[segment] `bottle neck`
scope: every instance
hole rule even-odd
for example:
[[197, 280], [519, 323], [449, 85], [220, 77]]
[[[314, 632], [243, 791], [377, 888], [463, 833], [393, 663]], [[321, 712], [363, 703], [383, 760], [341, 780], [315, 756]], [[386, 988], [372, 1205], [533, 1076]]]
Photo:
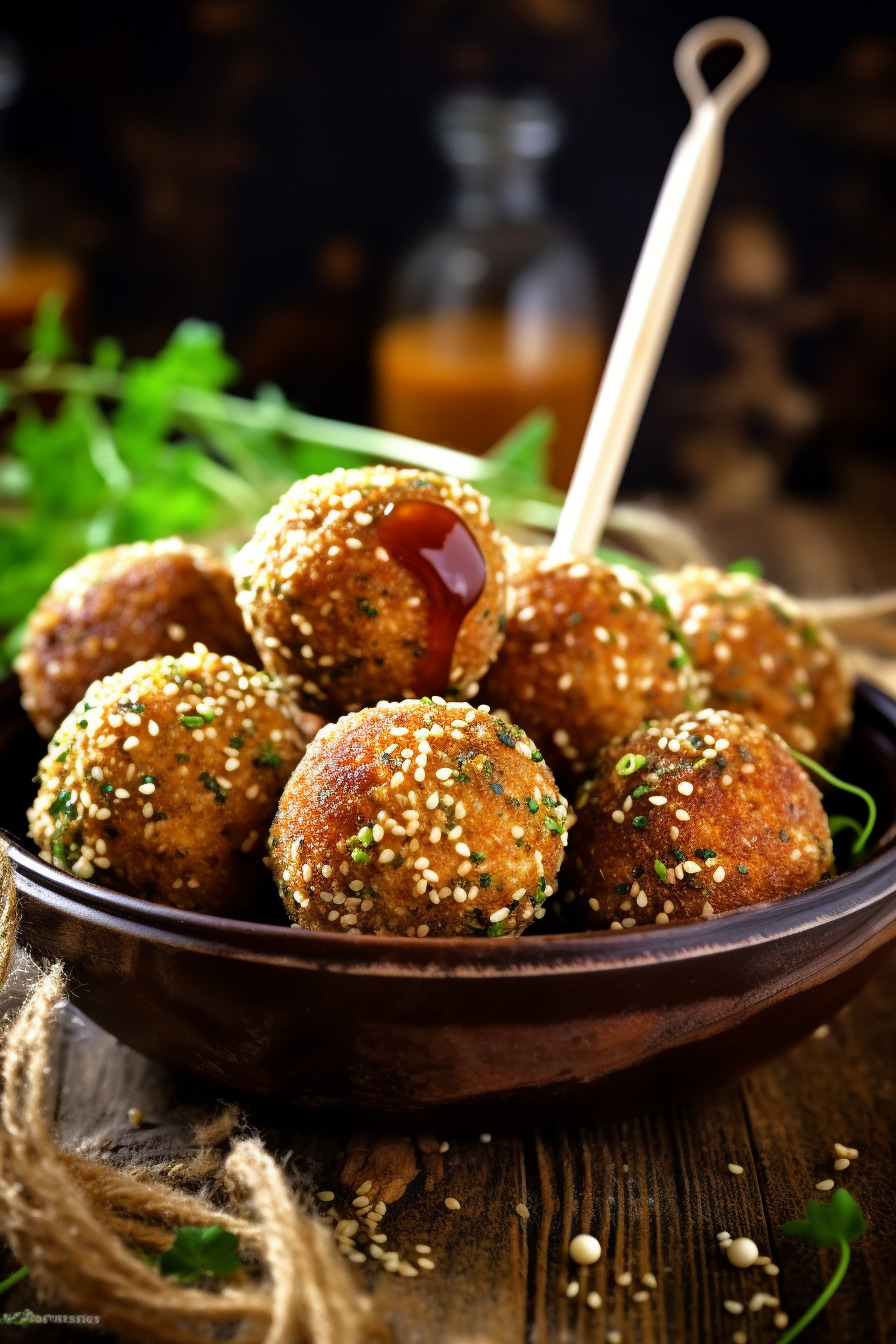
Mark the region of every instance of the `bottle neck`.
[[457, 182], [453, 204], [455, 219], [466, 228], [482, 228], [504, 223], [530, 224], [542, 221], [548, 213], [548, 206], [543, 187], [541, 165], [523, 161], [512, 161], [499, 166], [456, 166]]

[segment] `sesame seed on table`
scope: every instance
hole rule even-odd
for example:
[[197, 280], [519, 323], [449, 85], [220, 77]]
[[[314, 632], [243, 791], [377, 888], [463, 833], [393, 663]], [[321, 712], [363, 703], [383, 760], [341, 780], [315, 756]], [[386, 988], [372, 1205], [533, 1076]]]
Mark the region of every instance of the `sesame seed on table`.
[[[817, 1185], [845, 1186], [859, 1201], [870, 1230], [852, 1246], [853, 1262], [843, 1284], [805, 1338], [817, 1344], [890, 1344], [896, 1336], [896, 1286], [891, 1249], [896, 1232], [896, 1055], [896, 951], [853, 1002], [823, 1029], [747, 1078], [670, 1108], [635, 1117], [539, 1125], [517, 1116], [515, 1126], [490, 1115], [466, 1126], [398, 1125], [377, 1133], [372, 1116], [320, 1116], [242, 1097], [250, 1123], [282, 1161], [304, 1204], [321, 1218], [389, 1323], [395, 1344], [432, 1344], [473, 1338], [499, 1344], [721, 1344], [772, 1344], [782, 1332], [781, 1311], [793, 1322], [815, 1297], [834, 1269], [834, 1253], [780, 1234], [781, 1223], [802, 1216], [805, 1200], [830, 1198]], [[50, 1101], [61, 1142], [99, 1148], [111, 1162], [175, 1168], [188, 1152], [190, 1116], [215, 1107], [221, 1089], [174, 1076], [114, 1040], [69, 1006]], [[41, 1344], [77, 1344], [98, 1334], [56, 1323], [41, 1327]], [[41, 1310], [27, 1280], [7, 1294], [4, 1311]], [[583, 1232], [601, 1243], [597, 1262], [578, 1264], [569, 1246]], [[727, 1251], [744, 1237], [755, 1243], [759, 1256], [743, 1269]], [[4, 1251], [0, 1278], [17, 1267]]]

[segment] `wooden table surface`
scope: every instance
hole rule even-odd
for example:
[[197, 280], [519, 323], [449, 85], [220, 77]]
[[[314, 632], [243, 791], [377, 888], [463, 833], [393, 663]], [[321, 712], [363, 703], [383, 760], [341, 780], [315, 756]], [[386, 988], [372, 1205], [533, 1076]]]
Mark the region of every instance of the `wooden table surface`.
[[[794, 1320], [816, 1295], [833, 1268], [832, 1254], [780, 1234], [781, 1223], [800, 1216], [818, 1181], [833, 1177], [857, 1197], [869, 1223], [843, 1287], [804, 1338], [818, 1344], [890, 1344], [896, 1336], [896, 969], [892, 956], [836, 1020], [759, 1072], [674, 1107], [607, 1123], [596, 1117], [548, 1129], [526, 1125], [485, 1138], [474, 1132], [378, 1134], [321, 1116], [286, 1111], [269, 1102], [250, 1104], [248, 1117], [284, 1162], [298, 1189], [324, 1218], [351, 1217], [354, 1192], [366, 1177], [388, 1185], [388, 1210], [381, 1224], [387, 1244], [414, 1265], [419, 1244], [430, 1246], [434, 1268], [409, 1278], [387, 1273], [371, 1258], [358, 1266], [400, 1344], [598, 1344], [714, 1344], [775, 1341], [774, 1308], [748, 1309], [755, 1292], [778, 1296]], [[56, 1109], [61, 1140], [120, 1161], [176, 1162], [189, 1133], [189, 1117], [216, 1104], [216, 1095], [194, 1081], [179, 1079], [115, 1041], [70, 1008], [60, 1054]], [[718, 1232], [751, 1236], [780, 1268], [779, 1276], [731, 1267], [717, 1245]], [[597, 1267], [578, 1272], [567, 1257], [569, 1238], [585, 1228], [600, 1239], [604, 1253]], [[89, 1334], [81, 1329], [46, 1325], [28, 1327], [43, 1344], [73, 1344]], [[860, 1157], [842, 1174], [833, 1171], [835, 1141], [858, 1148]], [[37, 1306], [26, 1281], [3, 1302], [6, 1311]], [[127, 1111], [137, 1105], [145, 1114], [141, 1129], [128, 1126]], [[313, 1198], [321, 1188], [336, 1192], [336, 1201], [324, 1206]], [[728, 1312], [726, 1299], [746, 1304], [741, 1316]], [[571, 1278], [582, 1285], [576, 1298], [566, 1296]], [[586, 1299], [596, 1289], [603, 1303], [596, 1309]], [[445, 1208], [446, 1196], [460, 1201], [457, 1212]], [[656, 1288], [643, 1286], [644, 1274], [656, 1276]], [[728, 1162], [743, 1166], [743, 1175], [730, 1174]]]

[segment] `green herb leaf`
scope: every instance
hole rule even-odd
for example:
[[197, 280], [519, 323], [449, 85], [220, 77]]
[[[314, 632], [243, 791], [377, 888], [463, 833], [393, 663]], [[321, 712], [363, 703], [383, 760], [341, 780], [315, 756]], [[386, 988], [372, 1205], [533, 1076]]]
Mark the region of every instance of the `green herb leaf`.
[[726, 567], [729, 573], [744, 573], [760, 579], [764, 576], [764, 567], [761, 561], [753, 557], [744, 557], [734, 561]]
[[238, 1243], [236, 1235], [217, 1225], [207, 1227], [184, 1227], [179, 1229], [171, 1246], [159, 1256], [156, 1263], [161, 1274], [174, 1278], [183, 1283], [193, 1283], [206, 1274], [219, 1276], [230, 1274], [244, 1267], [235, 1253]]

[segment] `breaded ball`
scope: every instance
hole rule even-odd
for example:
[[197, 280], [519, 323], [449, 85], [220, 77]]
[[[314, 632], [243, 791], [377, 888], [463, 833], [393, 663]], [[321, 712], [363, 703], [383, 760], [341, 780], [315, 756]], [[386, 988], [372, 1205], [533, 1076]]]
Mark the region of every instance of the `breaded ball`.
[[544, 913], [544, 903], [554, 892], [571, 817], [540, 752], [522, 731], [479, 708], [438, 699], [379, 705], [345, 717], [320, 731], [284, 791], [270, 837], [272, 868], [290, 918], [302, 928], [415, 937], [454, 935], [517, 936]]
[[651, 923], [661, 924], [734, 910], [750, 904], [787, 897], [816, 884], [832, 868], [832, 842], [819, 791], [776, 733], [728, 711], [708, 709], [652, 724], [604, 748], [596, 776], [582, 791], [565, 879], [589, 925], [616, 929]]
[[579, 782], [602, 746], [612, 738], [629, 732], [645, 719], [673, 714], [687, 706], [691, 671], [666, 617], [652, 607], [653, 595], [635, 570], [586, 557], [554, 560], [542, 549], [520, 550], [510, 579], [513, 612], [507, 623], [504, 643], [481, 691], [499, 712], [520, 723], [539, 745], [562, 784]]
[[655, 585], [667, 600], [672, 617], [679, 621], [707, 698], [714, 706], [730, 708], [754, 722], [767, 724], [798, 750], [816, 757], [830, 755], [846, 737], [852, 721], [853, 681], [834, 635], [802, 612], [797, 603], [780, 589], [748, 573], [733, 573], [690, 565], [679, 572], [656, 576]]
[[22, 703], [41, 735], [48, 739], [92, 682], [142, 659], [190, 650], [195, 640], [253, 663], [257, 660], [237, 607], [233, 577], [228, 563], [205, 548], [175, 539], [119, 546], [90, 554], [61, 574], [38, 604], [28, 621], [23, 650], [15, 666], [22, 685]]
[[[264, 665], [286, 677], [306, 708], [330, 717], [390, 698], [434, 693], [471, 697], [499, 647], [506, 602], [505, 554], [502, 540], [488, 517], [487, 502], [474, 488], [431, 472], [378, 467], [339, 471], [297, 482], [258, 526], [254, 536], [234, 560], [239, 603]], [[436, 578], [438, 570], [450, 572], [459, 595], [449, 603]], [[409, 560], [399, 545], [401, 531], [414, 540], [418, 553]]]
[[140, 662], [91, 685], [84, 699], [60, 726], [39, 769], [40, 790], [29, 813], [30, 833], [45, 860], [82, 878], [94, 878], [118, 890], [153, 901], [216, 914], [250, 914], [270, 888], [263, 862], [269, 828], [281, 790], [305, 748], [291, 698], [268, 674], [197, 644], [192, 652]]

